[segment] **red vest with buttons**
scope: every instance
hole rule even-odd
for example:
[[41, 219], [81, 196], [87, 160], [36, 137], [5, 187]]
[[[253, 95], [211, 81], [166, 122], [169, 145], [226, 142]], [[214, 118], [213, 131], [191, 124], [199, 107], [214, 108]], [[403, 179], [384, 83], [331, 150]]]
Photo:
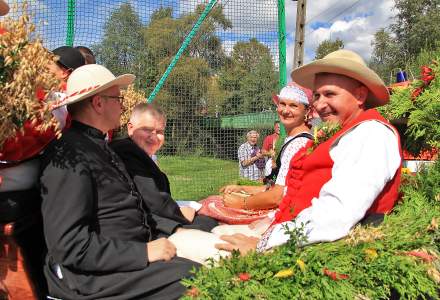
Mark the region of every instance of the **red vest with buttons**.
[[[287, 192], [279, 206], [279, 210], [276, 214], [274, 224], [280, 223], [294, 219], [302, 210], [311, 206], [313, 198], [318, 198], [322, 186], [330, 180], [332, 176], [332, 168], [334, 163], [330, 155], [330, 151], [332, 144], [349, 130], [363, 122], [374, 120], [378, 121], [392, 129], [397, 136], [400, 150], [400, 140], [397, 132], [374, 108], [361, 113], [355, 120], [345, 126], [329, 139], [316, 147], [310, 155], [307, 150], [313, 145], [313, 141], [309, 141], [305, 147], [298, 151], [291, 161], [286, 179]], [[387, 213], [391, 211], [399, 195], [399, 191], [401, 172], [399, 168], [391, 181], [387, 183], [366, 214], [377, 213]]]

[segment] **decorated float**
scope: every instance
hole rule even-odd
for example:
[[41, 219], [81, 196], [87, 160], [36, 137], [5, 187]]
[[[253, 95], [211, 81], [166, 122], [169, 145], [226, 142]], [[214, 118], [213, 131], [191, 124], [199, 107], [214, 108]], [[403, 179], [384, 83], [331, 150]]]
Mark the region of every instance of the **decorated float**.
[[[392, 88], [391, 103], [381, 109], [381, 113], [399, 127], [405, 151], [405, 162], [407, 169], [403, 169], [404, 180], [401, 189], [401, 199], [391, 214], [377, 227], [356, 226], [347, 238], [331, 243], [322, 243], [301, 247], [297, 246], [304, 238], [301, 230], [289, 232], [291, 239], [287, 244], [262, 255], [255, 253], [242, 257], [236, 252], [231, 259], [221, 260], [215, 267], [199, 269], [194, 278], [184, 282], [188, 289], [185, 299], [374, 299], [440, 299], [440, 163], [438, 159], [438, 149], [440, 145], [440, 67], [435, 60], [431, 65], [422, 67], [420, 80]], [[410, 161], [430, 161], [430, 164], [418, 164], [414, 169]]]

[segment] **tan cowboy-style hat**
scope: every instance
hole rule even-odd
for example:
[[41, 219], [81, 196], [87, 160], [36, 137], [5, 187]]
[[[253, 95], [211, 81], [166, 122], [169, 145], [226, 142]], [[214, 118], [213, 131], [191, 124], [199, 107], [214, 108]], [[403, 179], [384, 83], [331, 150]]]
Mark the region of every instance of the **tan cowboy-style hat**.
[[126, 87], [134, 81], [135, 76], [131, 74], [126, 74], [116, 77], [105, 67], [97, 64], [88, 64], [80, 67], [73, 71], [68, 78], [66, 92], [66, 97], [51, 107], [54, 109], [65, 105], [69, 105], [90, 97], [113, 86], [118, 86], [122, 88]]
[[6, 15], [9, 11], [9, 7], [7, 3], [5, 1], [1, 0], [0, 1], [0, 16]]
[[369, 94], [366, 103], [370, 108], [380, 106], [389, 102], [389, 93], [383, 81], [374, 71], [367, 67], [367, 66], [363, 59], [355, 52], [348, 50], [337, 50], [327, 55], [323, 58], [312, 62], [296, 69], [292, 71], [291, 76], [298, 84], [313, 90], [314, 86], [315, 75], [319, 73], [331, 73], [343, 75], [354, 79], [365, 85], [369, 90]]

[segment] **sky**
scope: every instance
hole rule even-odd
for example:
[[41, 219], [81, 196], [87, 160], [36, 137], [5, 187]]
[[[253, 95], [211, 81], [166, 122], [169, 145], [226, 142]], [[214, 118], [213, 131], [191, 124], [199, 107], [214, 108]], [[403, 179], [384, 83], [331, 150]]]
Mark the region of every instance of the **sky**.
[[[393, 0], [307, 0], [306, 24], [305, 63], [313, 60], [317, 46], [324, 40], [340, 38], [344, 43], [346, 49], [354, 50], [367, 60], [371, 57], [374, 33], [381, 28], [389, 25], [392, 21], [393, 13]], [[277, 14], [277, 0], [218, 0], [218, 4], [223, 5], [226, 16], [232, 21], [233, 27], [226, 31], [219, 30], [217, 34], [221, 37], [223, 47], [227, 53], [231, 53], [233, 45], [238, 41], [246, 41], [254, 37], [269, 47], [276, 63], [278, 55]], [[77, 5], [76, 9], [77, 17], [75, 23], [75, 44], [89, 46], [97, 42], [101, 39], [105, 22], [111, 12], [125, 2], [130, 2], [139, 15], [144, 24], [148, 23], [151, 13], [156, 9], [162, 6], [172, 7], [176, 18], [184, 12], [193, 11], [196, 5], [200, 3], [206, 3], [210, 0], [76, 0]], [[37, 26], [48, 48], [52, 49], [65, 43], [67, 15], [67, 0], [30, 0], [32, 10], [37, 20]], [[292, 69], [295, 34], [296, 12], [296, 2], [291, 0], [285, 0], [286, 6], [287, 56], [288, 75]]]

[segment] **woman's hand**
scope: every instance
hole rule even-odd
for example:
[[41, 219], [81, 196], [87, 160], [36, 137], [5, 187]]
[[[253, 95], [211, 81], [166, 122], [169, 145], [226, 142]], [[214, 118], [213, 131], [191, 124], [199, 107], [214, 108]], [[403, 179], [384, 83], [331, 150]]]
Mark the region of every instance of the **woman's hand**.
[[232, 192], [236, 192], [238, 193], [242, 191], [242, 186], [236, 185], [228, 185], [223, 187], [219, 190], [221, 193], [230, 194]]
[[224, 194], [223, 197], [223, 201], [225, 206], [235, 208], [241, 209], [245, 208], [245, 201], [246, 199], [244, 197], [235, 195], [233, 194]]

